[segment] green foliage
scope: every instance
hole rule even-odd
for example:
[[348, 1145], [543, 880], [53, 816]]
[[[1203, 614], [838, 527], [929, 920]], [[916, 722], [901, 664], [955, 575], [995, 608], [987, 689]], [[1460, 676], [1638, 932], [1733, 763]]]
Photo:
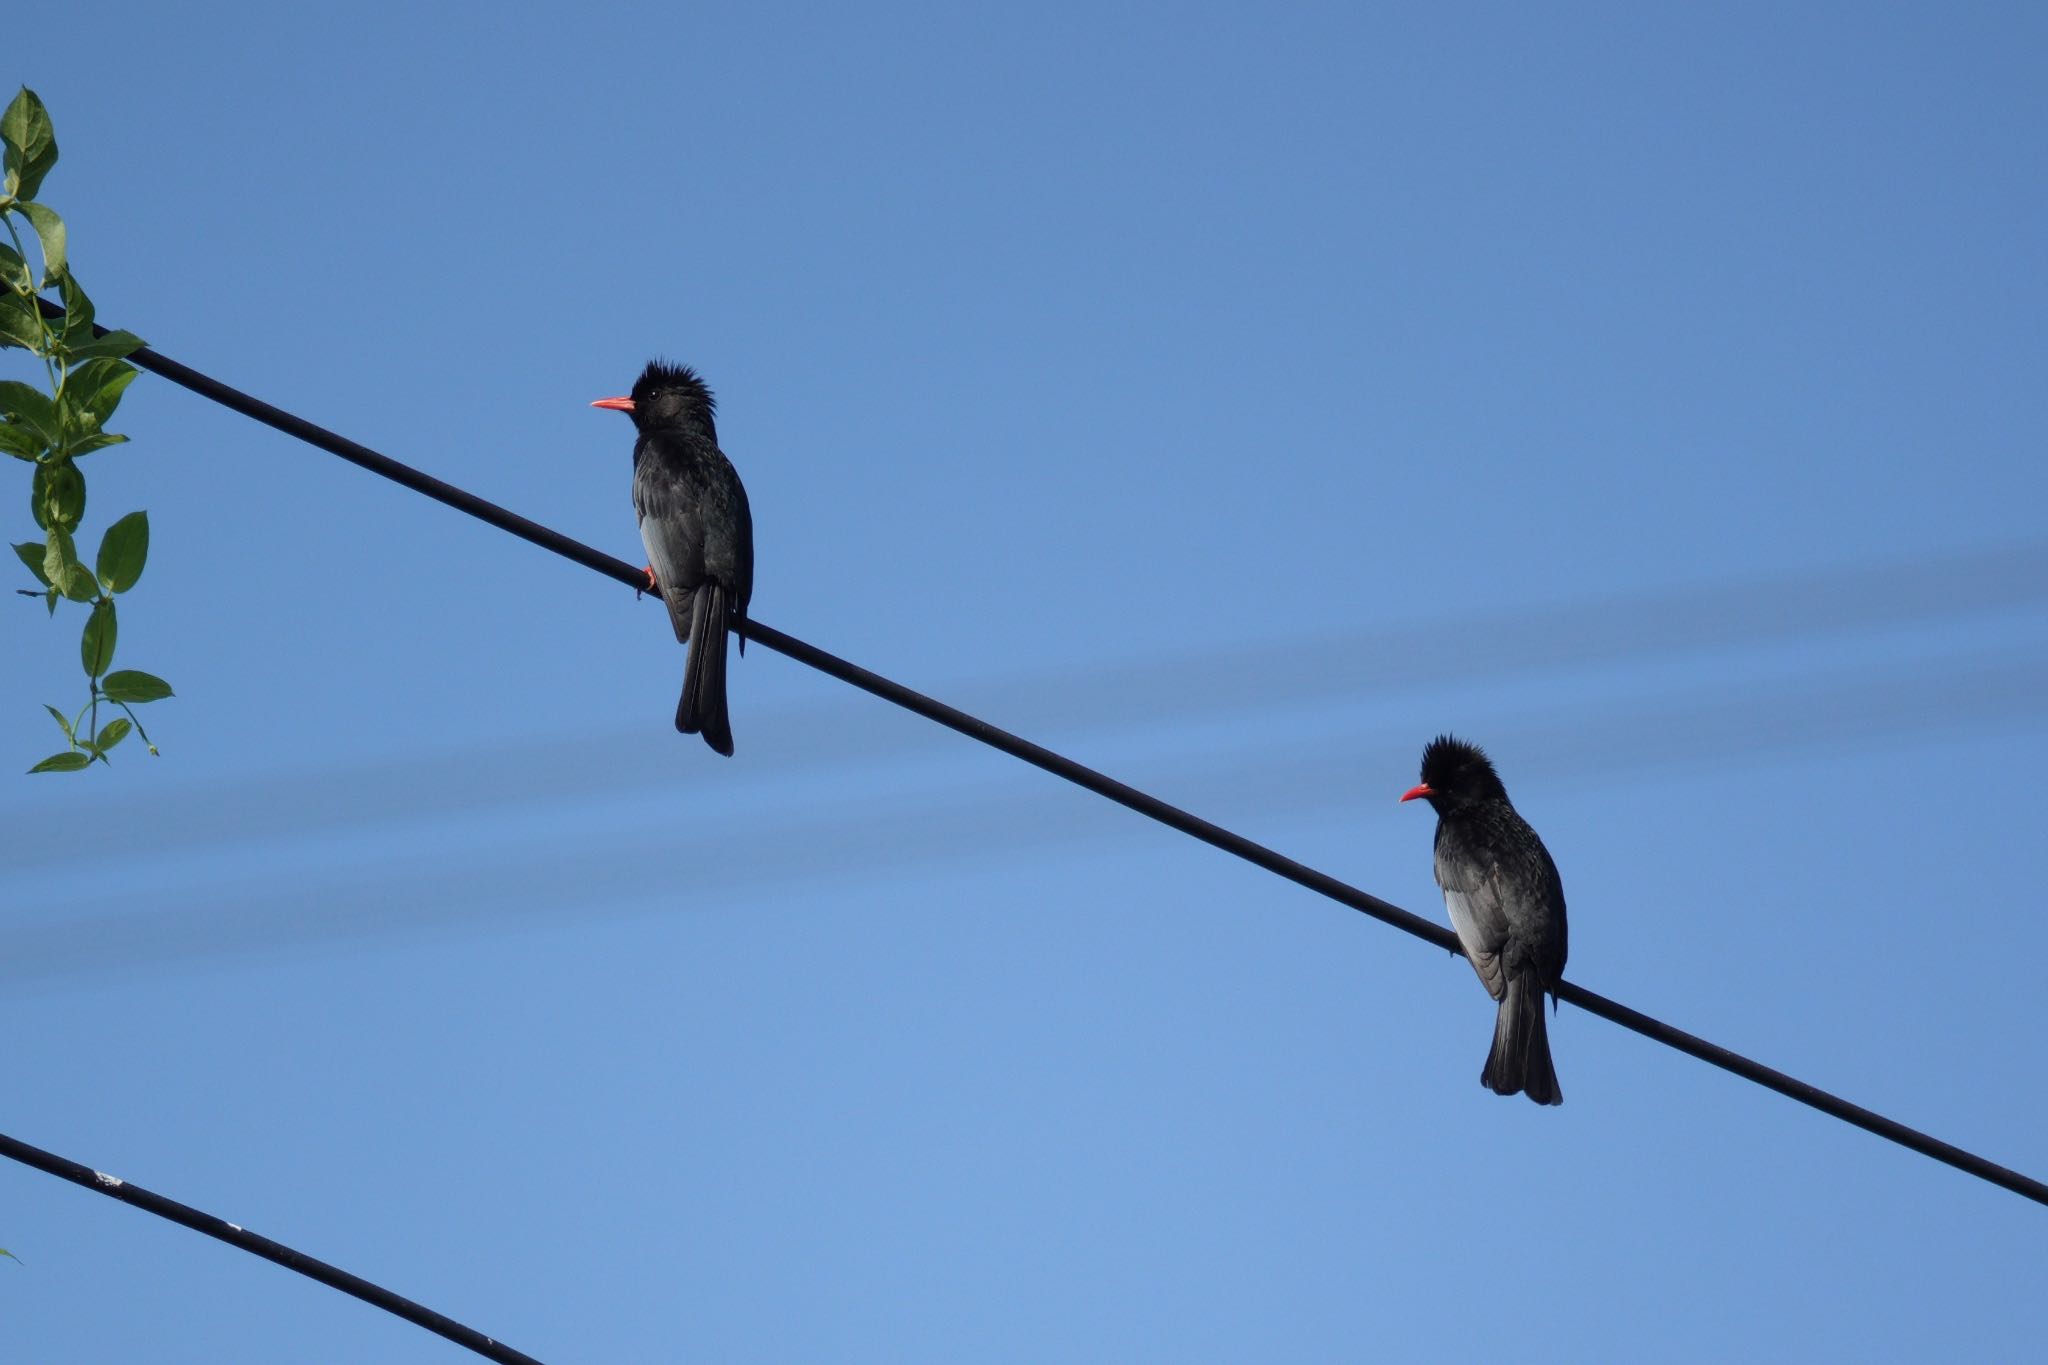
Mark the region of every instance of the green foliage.
[[10, 422], [24, 429], [44, 447], [54, 446], [58, 440], [59, 426], [55, 399], [20, 381], [0, 381], [0, 414]]
[[[58, 404], [59, 431], [73, 439], [96, 433], [117, 405], [121, 394], [139, 372], [124, 360], [95, 358], [77, 364], [71, 371]], [[65, 454], [76, 453], [66, 446]]]
[[99, 588], [92, 574], [86, 571], [78, 559], [72, 538], [63, 527], [52, 527], [46, 544], [42, 577], [64, 597], [77, 602], [91, 602], [99, 597]]
[[45, 265], [42, 286], [46, 288], [56, 284], [65, 274], [66, 260], [66, 232], [62, 219], [47, 206], [32, 202], [25, 202], [19, 205], [19, 211], [26, 216], [37, 235], [42, 249]]
[[28, 429], [8, 419], [0, 419], [0, 450], [19, 459], [34, 461], [42, 445]]
[[102, 681], [102, 695], [115, 702], [140, 703], [164, 699], [174, 695], [169, 684], [150, 674], [135, 670], [122, 670], [107, 675]]
[[88, 327], [88, 335], [74, 343], [67, 340], [65, 344], [66, 355], [73, 361], [104, 357], [117, 359], [131, 354], [147, 344], [139, 337], [128, 331], [117, 329], [95, 338], [89, 335]]
[[5, 144], [5, 177], [0, 189], [8, 199], [33, 199], [44, 177], [57, 160], [58, 151], [51, 122], [39, 97], [24, 87], [0, 117], [0, 138]]
[[85, 505], [85, 483], [82, 475], [70, 459], [52, 459], [38, 461], [32, 477], [31, 511], [39, 527], [46, 529], [61, 528], [68, 531], [76, 527], [82, 518]]
[[9, 292], [0, 298], [0, 347], [18, 347], [32, 349], [36, 346], [41, 330], [34, 305], [15, 291], [11, 274], [8, 282]]
[[[89, 606], [80, 641], [80, 660], [90, 684], [88, 700], [74, 716], [46, 705], [69, 747], [35, 764], [29, 772], [81, 772], [135, 732], [152, 755], [158, 753], [131, 708], [174, 695], [164, 680], [136, 669], [109, 673], [119, 633], [115, 598], [133, 589], [143, 573], [149, 546], [148, 516], [139, 510], [120, 517], [103, 531], [92, 568], [81, 562], [75, 543], [87, 508], [86, 482], [77, 460], [127, 439], [105, 428], [139, 371], [125, 359], [146, 344], [125, 330], [96, 334], [93, 302], [71, 272], [68, 233], [62, 217], [36, 197], [57, 159], [57, 144], [47, 111], [36, 94], [24, 87], [0, 115], [5, 173], [0, 185], [0, 220], [5, 222], [7, 242], [0, 245], [0, 349], [23, 349], [39, 360], [46, 383], [40, 387], [14, 379], [0, 380], [0, 453], [31, 464], [29, 510], [42, 539], [15, 543], [12, 549], [37, 586], [18, 590], [20, 596], [42, 600], [51, 616], [64, 600]], [[55, 291], [63, 312], [44, 316], [45, 291]], [[101, 705], [123, 712], [100, 724]], [[26, 238], [33, 236], [37, 258], [32, 260]]]
[[96, 561], [96, 572], [102, 586], [110, 593], [123, 593], [132, 588], [140, 576], [146, 559], [149, 531], [146, 511], [138, 511], [118, 519], [103, 535]]
[[110, 667], [117, 637], [117, 616], [112, 598], [101, 598], [93, 603], [91, 613], [81, 638], [81, 657], [86, 675], [94, 680], [100, 678]]

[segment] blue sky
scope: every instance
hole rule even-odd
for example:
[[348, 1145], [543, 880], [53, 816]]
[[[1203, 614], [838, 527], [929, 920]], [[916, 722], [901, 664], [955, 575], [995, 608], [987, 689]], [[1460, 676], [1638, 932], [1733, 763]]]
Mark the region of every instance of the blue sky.
[[[101, 313], [172, 356], [617, 554], [635, 557], [625, 421], [587, 408], [660, 353], [703, 370], [755, 510], [758, 618], [1048, 743], [1433, 917], [1428, 812], [1394, 802], [1439, 729], [1483, 741], [1564, 872], [1576, 981], [2028, 1172], [2048, 1172], [2025, 941], [2048, 746], [2048, 539], [2042, 538], [2048, 18], [2037, 6], [1266, 6], [361, 8], [324, 15], [254, 6], [34, 15], [10, 71], [49, 103], [64, 156], [45, 187]], [[82, 777], [16, 777], [0, 794], [9, 1133], [188, 1201], [388, 1285], [547, 1360], [992, 1360], [2016, 1358], [2042, 1339], [2041, 1209], [1567, 1009], [1552, 1030], [1566, 1105], [1547, 1112], [1478, 1087], [1493, 1010], [1464, 964], [776, 657], [733, 661], [734, 760], [669, 730], [683, 660], [653, 603], [148, 377], [119, 414], [134, 444], [91, 457], [88, 538], [121, 510], [150, 509], [151, 563], [123, 613], [118, 664], [162, 673], [180, 692], [146, 717], [164, 753]], [[460, 1359], [456, 1348], [271, 1266], [23, 1168], [0, 1171], [0, 1340], [25, 1360]], [[55, 745], [39, 703], [77, 695], [76, 623], [7, 610], [0, 750], [20, 770]]]

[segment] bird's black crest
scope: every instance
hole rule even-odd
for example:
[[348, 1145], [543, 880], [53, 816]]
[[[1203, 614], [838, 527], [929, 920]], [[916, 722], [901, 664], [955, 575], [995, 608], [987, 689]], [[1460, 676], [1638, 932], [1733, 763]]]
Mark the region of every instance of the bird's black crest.
[[1496, 796], [1506, 798], [1505, 789], [1486, 753], [1476, 745], [1444, 733], [1431, 741], [1426, 747], [1422, 756], [1420, 773], [1423, 783], [1441, 793], [1470, 800]]
[[700, 408], [707, 415], [715, 412], [715, 398], [700, 376], [690, 367], [657, 359], [649, 363], [633, 387], [631, 395], [637, 410], [648, 408], [656, 394], [674, 394], [685, 408]]

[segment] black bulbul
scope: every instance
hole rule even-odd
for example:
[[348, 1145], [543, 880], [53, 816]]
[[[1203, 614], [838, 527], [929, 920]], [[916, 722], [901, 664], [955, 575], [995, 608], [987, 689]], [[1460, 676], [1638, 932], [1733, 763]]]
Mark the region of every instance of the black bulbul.
[[752, 527], [748, 499], [735, 469], [718, 445], [714, 421], [714, 398], [699, 376], [688, 367], [651, 361], [626, 397], [603, 398], [591, 406], [628, 412], [638, 432], [634, 450], [633, 500], [648, 558], [649, 587], [662, 595], [679, 642], [689, 643], [683, 686], [675, 721], [678, 732], [701, 733], [707, 745], [724, 756], [734, 753], [726, 697], [725, 667], [728, 629], [740, 635], [742, 654], [753, 575]]
[[1478, 747], [1446, 735], [1431, 741], [1421, 757], [1421, 783], [1402, 795], [1402, 801], [1425, 797], [1439, 816], [1435, 837], [1435, 874], [1460, 943], [1488, 992], [1499, 1003], [1493, 1044], [1481, 1076], [1482, 1084], [1503, 1096], [1522, 1092], [1539, 1104], [1560, 1104], [1562, 1099], [1549, 1049], [1542, 998], [1561, 980], [1567, 957], [1566, 906], [1559, 873], [1538, 835], [1514, 808], [1488, 757]]

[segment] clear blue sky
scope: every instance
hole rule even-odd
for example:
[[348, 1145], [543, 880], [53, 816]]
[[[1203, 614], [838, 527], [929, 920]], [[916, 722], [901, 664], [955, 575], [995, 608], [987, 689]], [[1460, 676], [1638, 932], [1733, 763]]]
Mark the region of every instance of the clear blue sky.
[[[625, 421], [587, 408], [659, 353], [702, 368], [756, 512], [760, 619], [947, 697], [1433, 917], [1429, 812], [1394, 801], [1440, 728], [1483, 741], [1564, 871], [1576, 980], [2036, 1175], [2048, 1173], [2036, 925], [2047, 722], [2048, 12], [2036, 5], [1414, 6], [370, 7], [41, 8], [18, 16], [5, 77], [45, 96], [64, 154], [46, 189], [102, 314], [178, 358], [611, 551], [635, 557]], [[669, 730], [683, 660], [653, 603], [148, 377], [120, 413], [134, 444], [92, 457], [88, 530], [147, 506], [156, 538], [118, 656], [178, 686], [147, 718], [164, 752], [85, 777], [5, 779], [0, 955], [10, 1039], [1, 1129], [277, 1236], [554, 1361], [2020, 1359], [2048, 1335], [2043, 1210], [1567, 1008], [1552, 1033], [1567, 1104], [1550, 1112], [1478, 1087], [1493, 1009], [1463, 963], [759, 650], [733, 663], [735, 760]], [[451, 1345], [249, 1257], [20, 1167], [0, 1187], [0, 1356], [38, 1361], [463, 1360]], [[16, 772], [55, 746], [39, 704], [77, 695], [76, 622], [5, 608], [0, 753]]]

